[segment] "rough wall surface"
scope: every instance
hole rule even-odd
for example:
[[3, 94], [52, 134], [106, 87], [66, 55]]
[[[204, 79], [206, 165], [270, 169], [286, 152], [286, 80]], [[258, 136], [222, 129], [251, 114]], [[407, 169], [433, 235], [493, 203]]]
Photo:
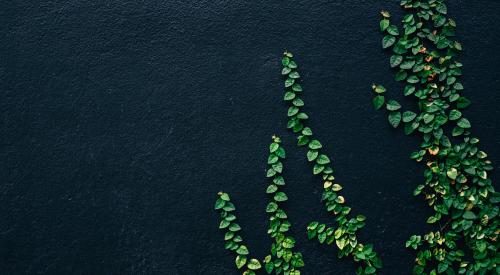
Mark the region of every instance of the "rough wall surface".
[[[352, 0], [348, 1], [151, 1], [138, 1], [3, 1], [0, 5], [0, 143], [0, 274], [236, 274], [232, 255], [223, 249], [222, 233], [217, 229], [219, 216], [212, 210], [217, 191], [224, 190], [232, 195], [250, 250], [261, 258], [269, 251], [270, 241], [266, 234], [267, 222], [265, 185], [266, 150], [272, 134], [280, 134], [289, 154], [284, 168], [288, 184], [285, 189], [290, 199], [286, 206], [297, 242], [304, 255], [304, 274], [354, 274], [352, 261], [336, 259], [336, 250], [306, 240], [305, 226], [313, 218], [329, 221], [320, 203], [321, 183], [312, 176], [303, 151], [296, 148], [291, 134], [284, 129], [286, 108], [283, 102], [279, 60], [285, 48], [295, 53], [303, 76], [304, 98], [311, 125], [333, 159], [337, 178], [345, 187], [345, 197], [356, 213], [363, 213], [369, 218], [360, 238], [374, 244], [384, 263], [383, 274], [409, 274], [414, 254], [404, 248], [404, 242], [412, 233], [423, 233], [428, 227], [424, 222], [431, 212], [421, 200], [410, 195], [415, 186], [422, 181], [422, 168], [407, 157], [419, 140], [390, 128], [383, 113], [371, 108], [371, 82], [383, 83], [391, 93], [400, 93], [400, 86], [393, 81], [386, 54], [381, 50], [378, 30], [379, 10], [388, 8], [398, 19], [402, 14], [397, 1]], [[474, 103], [465, 113], [497, 169], [491, 179], [500, 180], [500, 105], [499, 1], [449, 0], [449, 11], [458, 23], [458, 35], [465, 48], [463, 55], [465, 93]]]

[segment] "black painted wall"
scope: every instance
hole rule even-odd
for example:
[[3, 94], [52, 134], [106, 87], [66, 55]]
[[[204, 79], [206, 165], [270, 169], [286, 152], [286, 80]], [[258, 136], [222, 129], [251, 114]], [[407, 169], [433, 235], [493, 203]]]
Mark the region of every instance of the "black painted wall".
[[[348, 1], [184, 1], [40, 1], [3, 1], [0, 5], [0, 115], [0, 274], [236, 274], [232, 255], [223, 249], [223, 233], [218, 230], [218, 215], [212, 210], [217, 191], [223, 190], [232, 194], [250, 250], [261, 259], [269, 250], [270, 241], [266, 235], [267, 217], [264, 208], [267, 202], [265, 171], [268, 145], [272, 134], [281, 135], [288, 152], [285, 170], [289, 200], [286, 207], [293, 225], [292, 229], [305, 260], [304, 274], [354, 274], [354, 266], [350, 260], [337, 260], [335, 250], [306, 240], [305, 226], [313, 218], [329, 221], [320, 203], [321, 183], [311, 175], [302, 150], [296, 149], [292, 135], [285, 130], [286, 108], [282, 102], [281, 55], [285, 48], [296, 54], [304, 81], [306, 108], [311, 117], [311, 125], [333, 159], [337, 178], [345, 187], [345, 197], [355, 212], [369, 216], [361, 238], [374, 244], [384, 262], [383, 274], [409, 274], [414, 254], [404, 248], [404, 242], [412, 233], [425, 233], [427, 215], [431, 213], [423, 202], [410, 194], [422, 180], [422, 168], [407, 157], [419, 141], [390, 128], [383, 113], [371, 108], [371, 82], [384, 83], [393, 94], [400, 93], [388, 65], [388, 56], [381, 50], [378, 30], [379, 10], [388, 9], [399, 19], [402, 14], [397, 1], [352, 0]], [[449, 11], [458, 23], [458, 35], [465, 48], [463, 56], [465, 94], [475, 103], [465, 113], [497, 168], [500, 164], [500, 105], [499, 1], [449, 0]], [[500, 179], [498, 168], [492, 178]]]

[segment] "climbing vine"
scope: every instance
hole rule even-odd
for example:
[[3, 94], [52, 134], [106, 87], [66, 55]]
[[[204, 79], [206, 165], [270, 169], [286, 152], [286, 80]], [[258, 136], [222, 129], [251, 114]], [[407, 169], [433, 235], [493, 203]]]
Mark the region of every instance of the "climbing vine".
[[422, 236], [414, 235], [406, 242], [406, 246], [418, 250], [413, 270], [414, 274], [500, 274], [500, 259], [497, 254], [498, 248], [499, 220], [498, 216], [500, 196], [495, 190], [487, 173], [493, 169], [486, 153], [479, 148], [479, 139], [472, 135], [470, 122], [461, 111], [470, 105], [470, 101], [460, 94], [464, 88], [460, 81], [462, 73], [462, 64], [457, 60], [457, 56], [462, 49], [462, 45], [454, 40], [456, 24], [454, 20], [447, 18], [447, 7], [444, 0], [404, 0], [400, 2], [406, 13], [402, 21], [403, 29], [399, 30], [397, 26], [392, 24], [389, 12], [383, 11], [379, 29], [385, 34], [382, 40], [382, 47], [391, 52], [390, 66], [396, 70], [395, 80], [406, 83], [402, 94], [417, 98], [417, 112], [409, 110], [403, 111], [400, 103], [393, 99], [386, 100], [385, 95], [386, 89], [380, 85], [372, 85], [376, 95], [373, 100], [374, 109], [387, 108], [389, 124], [396, 128], [402, 124], [407, 135], [414, 133], [422, 138], [419, 149], [411, 154], [411, 158], [424, 165], [424, 184], [418, 185], [414, 192], [415, 196], [422, 196], [429, 206], [434, 210], [434, 214], [427, 219], [427, 223], [436, 225], [436, 229]]
[[[272, 199], [267, 205], [266, 210], [269, 216], [269, 222], [268, 233], [273, 240], [271, 247], [271, 254], [265, 257], [264, 262], [267, 273], [291, 275], [300, 275], [299, 268], [304, 266], [304, 261], [300, 252], [294, 252], [295, 242], [294, 238], [286, 234], [291, 226], [291, 224], [287, 219], [287, 213], [279, 206], [288, 200], [286, 193], [279, 189], [285, 185], [285, 181], [282, 175], [283, 167], [281, 160], [286, 157], [286, 153], [284, 149], [281, 145], [281, 141], [279, 137], [273, 135], [273, 140], [269, 147], [270, 154], [267, 161], [268, 165], [267, 176], [271, 181], [266, 189], [266, 193], [271, 195]], [[234, 251], [237, 255], [235, 261], [237, 268], [241, 269], [246, 265], [243, 275], [255, 275], [255, 270], [259, 270], [262, 267], [260, 261], [253, 259], [248, 260], [249, 254], [248, 248], [242, 242], [241, 236], [237, 234], [242, 228], [235, 222], [236, 216], [230, 213], [236, 209], [231, 202], [227, 193], [219, 192], [219, 197], [215, 204], [215, 209], [221, 211], [221, 222], [219, 228], [228, 230], [224, 238], [226, 242], [225, 248], [229, 250]]]
[[344, 197], [338, 193], [343, 187], [334, 181], [333, 170], [330, 159], [324, 152], [321, 142], [313, 137], [313, 132], [310, 128], [305, 126], [308, 115], [300, 109], [305, 105], [301, 98], [302, 88], [300, 84], [300, 76], [297, 70], [297, 65], [293, 58], [293, 54], [289, 52], [285, 52], [282, 60], [282, 74], [285, 78], [285, 89], [284, 100], [289, 103], [288, 114], [288, 121], [287, 128], [291, 129], [297, 136], [297, 144], [307, 148], [307, 160], [313, 164], [312, 173], [319, 176], [323, 179], [323, 189], [322, 200], [325, 204], [327, 211], [335, 215], [336, 226], [328, 226], [315, 221], [310, 223], [307, 228], [307, 232], [309, 239], [316, 238], [321, 244], [325, 243], [329, 245], [335, 243], [339, 250], [338, 257], [352, 256], [354, 261], [362, 263], [356, 270], [357, 274], [375, 274], [378, 268], [381, 268], [382, 264], [371, 244], [365, 245], [358, 241], [357, 235], [357, 231], [366, 225], [364, 224], [365, 216], [361, 215], [354, 217], [350, 217], [351, 208], [346, 205]]
[[253, 258], [249, 259], [249, 251], [247, 247], [243, 242], [243, 240], [240, 234], [241, 228], [236, 221], [236, 216], [234, 215], [235, 207], [233, 203], [231, 202], [228, 194], [223, 192], [219, 192], [215, 205], [215, 209], [220, 211], [221, 222], [218, 228], [227, 230], [224, 236], [225, 244], [225, 248], [229, 250], [234, 251], [237, 255], [235, 259], [235, 263], [238, 269], [245, 267], [244, 275], [255, 275], [255, 270], [261, 269], [261, 264], [258, 260]]
[[281, 141], [279, 137], [273, 135], [273, 143], [271, 143], [269, 148], [270, 154], [268, 158], [268, 163], [269, 167], [267, 171], [267, 177], [272, 179], [265, 192], [272, 196], [272, 201], [266, 206], [266, 211], [269, 215], [269, 222], [268, 234], [273, 238], [274, 242], [271, 248], [271, 254], [264, 259], [265, 269], [269, 275], [274, 270], [276, 274], [282, 274], [299, 275], [300, 272], [298, 268], [304, 266], [301, 252], [292, 252], [295, 245], [295, 238], [286, 235], [291, 225], [287, 218], [286, 212], [279, 205], [288, 200], [287, 195], [279, 189], [286, 184], [282, 174], [283, 165], [280, 159], [284, 159], [286, 154], [284, 148], [280, 145]]

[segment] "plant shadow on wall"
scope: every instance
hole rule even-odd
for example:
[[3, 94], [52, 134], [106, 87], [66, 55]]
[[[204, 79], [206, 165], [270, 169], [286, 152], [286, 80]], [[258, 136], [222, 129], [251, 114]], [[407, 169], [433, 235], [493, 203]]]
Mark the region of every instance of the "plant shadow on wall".
[[[400, 3], [407, 12], [401, 31], [391, 23], [389, 12], [383, 11], [379, 29], [386, 34], [382, 40], [382, 48], [391, 50], [390, 65], [397, 70], [394, 80], [405, 82], [404, 95], [416, 97], [419, 112], [402, 111], [402, 106], [396, 101], [385, 97], [386, 90], [381, 84], [371, 86], [376, 94], [373, 100], [374, 109], [387, 108], [389, 125], [396, 128], [403, 124], [405, 135], [416, 134], [422, 137], [420, 148], [411, 154], [411, 158], [424, 165], [424, 184], [417, 186], [413, 194], [422, 197], [436, 213], [427, 219], [427, 223], [436, 225], [436, 229], [422, 236], [413, 234], [406, 243], [406, 247], [417, 250], [413, 274], [500, 274], [498, 251], [498, 217], [500, 196], [494, 189], [487, 173], [493, 168], [486, 154], [478, 148], [479, 139], [472, 136], [470, 122], [463, 115], [461, 110], [469, 106], [471, 102], [460, 94], [464, 88], [459, 80], [462, 65], [455, 58], [462, 49], [461, 44], [453, 40], [456, 23], [447, 17], [447, 8], [443, 0], [426, 0], [422, 1], [404, 0]], [[324, 152], [321, 142], [314, 138], [312, 129], [306, 126], [308, 115], [300, 110], [304, 104], [297, 65], [291, 53], [285, 52], [282, 60], [285, 91], [284, 98], [288, 105], [287, 126], [296, 136], [298, 146], [307, 148], [306, 158], [311, 164], [313, 174], [319, 177], [323, 185], [322, 200], [327, 211], [336, 218], [332, 225], [322, 224], [316, 221], [310, 222], [306, 229], [308, 239], [317, 239], [320, 244], [335, 245], [338, 249], [338, 258], [348, 257], [357, 263], [356, 274], [376, 274], [383, 264], [371, 244], [363, 244], [358, 240], [357, 231], [364, 227], [365, 216], [359, 215], [353, 217], [344, 197], [339, 194], [343, 187], [335, 182], [330, 158]], [[270, 274], [300, 274], [300, 269], [304, 264], [301, 253], [296, 251], [294, 237], [286, 235], [291, 225], [281, 205], [289, 199], [282, 189], [285, 184], [282, 174], [285, 151], [278, 137], [274, 136], [269, 151], [267, 177], [271, 180], [265, 192], [272, 198], [265, 210], [269, 215], [268, 233], [272, 239], [271, 252], [263, 261], [265, 271]], [[225, 230], [225, 248], [236, 253], [235, 264], [245, 275], [250, 275], [263, 268], [260, 260], [249, 257], [250, 253], [240, 234], [242, 228], [236, 223], [235, 208], [227, 193], [219, 192], [215, 207], [221, 214], [220, 228]]]

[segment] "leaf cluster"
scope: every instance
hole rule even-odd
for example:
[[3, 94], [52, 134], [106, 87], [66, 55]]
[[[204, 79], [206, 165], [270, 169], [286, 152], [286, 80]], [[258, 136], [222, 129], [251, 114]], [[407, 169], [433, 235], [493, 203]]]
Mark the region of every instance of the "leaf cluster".
[[243, 242], [243, 239], [240, 234], [241, 228], [236, 221], [236, 216], [234, 215], [235, 207], [233, 203], [231, 202], [228, 194], [223, 192], [219, 192], [214, 208], [220, 212], [221, 221], [219, 227], [219, 228], [227, 231], [224, 236], [225, 244], [225, 248], [236, 253], [235, 263], [238, 269], [243, 269], [243, 275], [255, 275], [255, 270], [259, 270], [261, 268], [261, 264], [259, 260], [249, 257], [249, 251], [247, 247]]
[[286, 154], [284, 149], [281, 145], [281, 141], [279, 137], [273, 135], [273, 141], [269, 147], [268, 167], [267, 177], [271, 180], [265, 192], [273, 198], [266, 207], [266, 211], [269, 216], [269, 223], [268, 234], [272, 237], [274, 241], [271, 247], [271, 254], [265, 257], [264, 262], [267, 273], [270, 274], [274, 271], [275, 274], [300, 275], [299, 268], [304, 266], [304, 261], [300, 252], [294, 252], [295, 243], [295, 239], [287, 234], [291, 225], [287, 218], [286, 212], [279, 206], [289, 199], [286, 194], [280, 189], [286, 184], [282, 174], [283, 165], [281, 160], [285, 158]]
[[322, 199], [327, 211], [335, 216], [335, 226], [328, 227], [315, 221], [310, 223], [307, 229], [308, 235], [310, 239], [317, 238], [320, 243], [331, 244], [335, 244], [338, 249], [338, 257], [345, 257], [350, 256], [357, 262], [361, 263], [357, 270], [357, 274], [374, 274], [378, 268], [382, 266], [381, 261], [374, 250], [372, 245], [364, 245], [358, 241], [357, 231], [364, 226], [364, 216], [350, 217], [351, 208], [346, 205], [345, 198], [338, 193], [343, 187], [334, 180], [333, 171], [331, 160], [324, 151], [323, 145], [319, 140], [315, 139], [311, 128], [306, 126], [306, 122], [309, 117], [303, 110], [304, 102], [301, 98], [302, 90], [300, 83], [300, 75], [297, 69], [297, 64], [293, 58], [293, 54], [289, 52], [285, 52], [282, 61], [282, 74], [285, 79], [285, 88], [284, 99], [289, 105], [287, 114], [288, 118], [287, 126], [297, 137], [297, 145], [301, 147], [305, 147], [307, 151], [306, 155], [308, 160], [312, 165], [312, 173], [321, 177], [323, 184], [323, 190]]
[[498, 256], [499, 196], [487, 175], [493, 168], [485, 152], [480, 150], [478, 146], [479, 140], [471, 135], [471, 122], [463, 115], [463, 109], [470, 105], [470, 101], [461, 94], [464, 88], [460, 81], [462, 73], [462, 65], [456, 58], [462, 49], [461, 44], [455, 40], [455, 21], [447, 17], [447, 7], [444, 0], [404, 0], [400, 3], [407, 13], [402, 20], [402, 30], [391, 24], [390, 14], [383, 11], [379, 29], [383, 32], [382, 47], [390, 52], [390, 66], [396, 70], [395, 80], [406, 83], [402, 94], [416, 98], [418, 113], [408, 110], [404, 111], [397, 101], [385, 98], [386, 89], [380, 85], [372, 85], [375, 95], [373, 102], [375, 109], [380, 109], [385, 105], [390, 125], [395, 128], [402, 126], [406, 135], [417, 134], [422, 138], [419, 149], [411, 154], [411, 158], [423, 164], [425, 168], [424, 175], [425, 181], [415, 189], [414, 194], [422, 197], [435, 212], [427, 219], [427, 223], [435, 225], [439, 228], [422, 236], [414, 235], [407, 241], [406, 246], [418, 250], [413, 271], [416, 274], [500, 274], [500, 260]]

